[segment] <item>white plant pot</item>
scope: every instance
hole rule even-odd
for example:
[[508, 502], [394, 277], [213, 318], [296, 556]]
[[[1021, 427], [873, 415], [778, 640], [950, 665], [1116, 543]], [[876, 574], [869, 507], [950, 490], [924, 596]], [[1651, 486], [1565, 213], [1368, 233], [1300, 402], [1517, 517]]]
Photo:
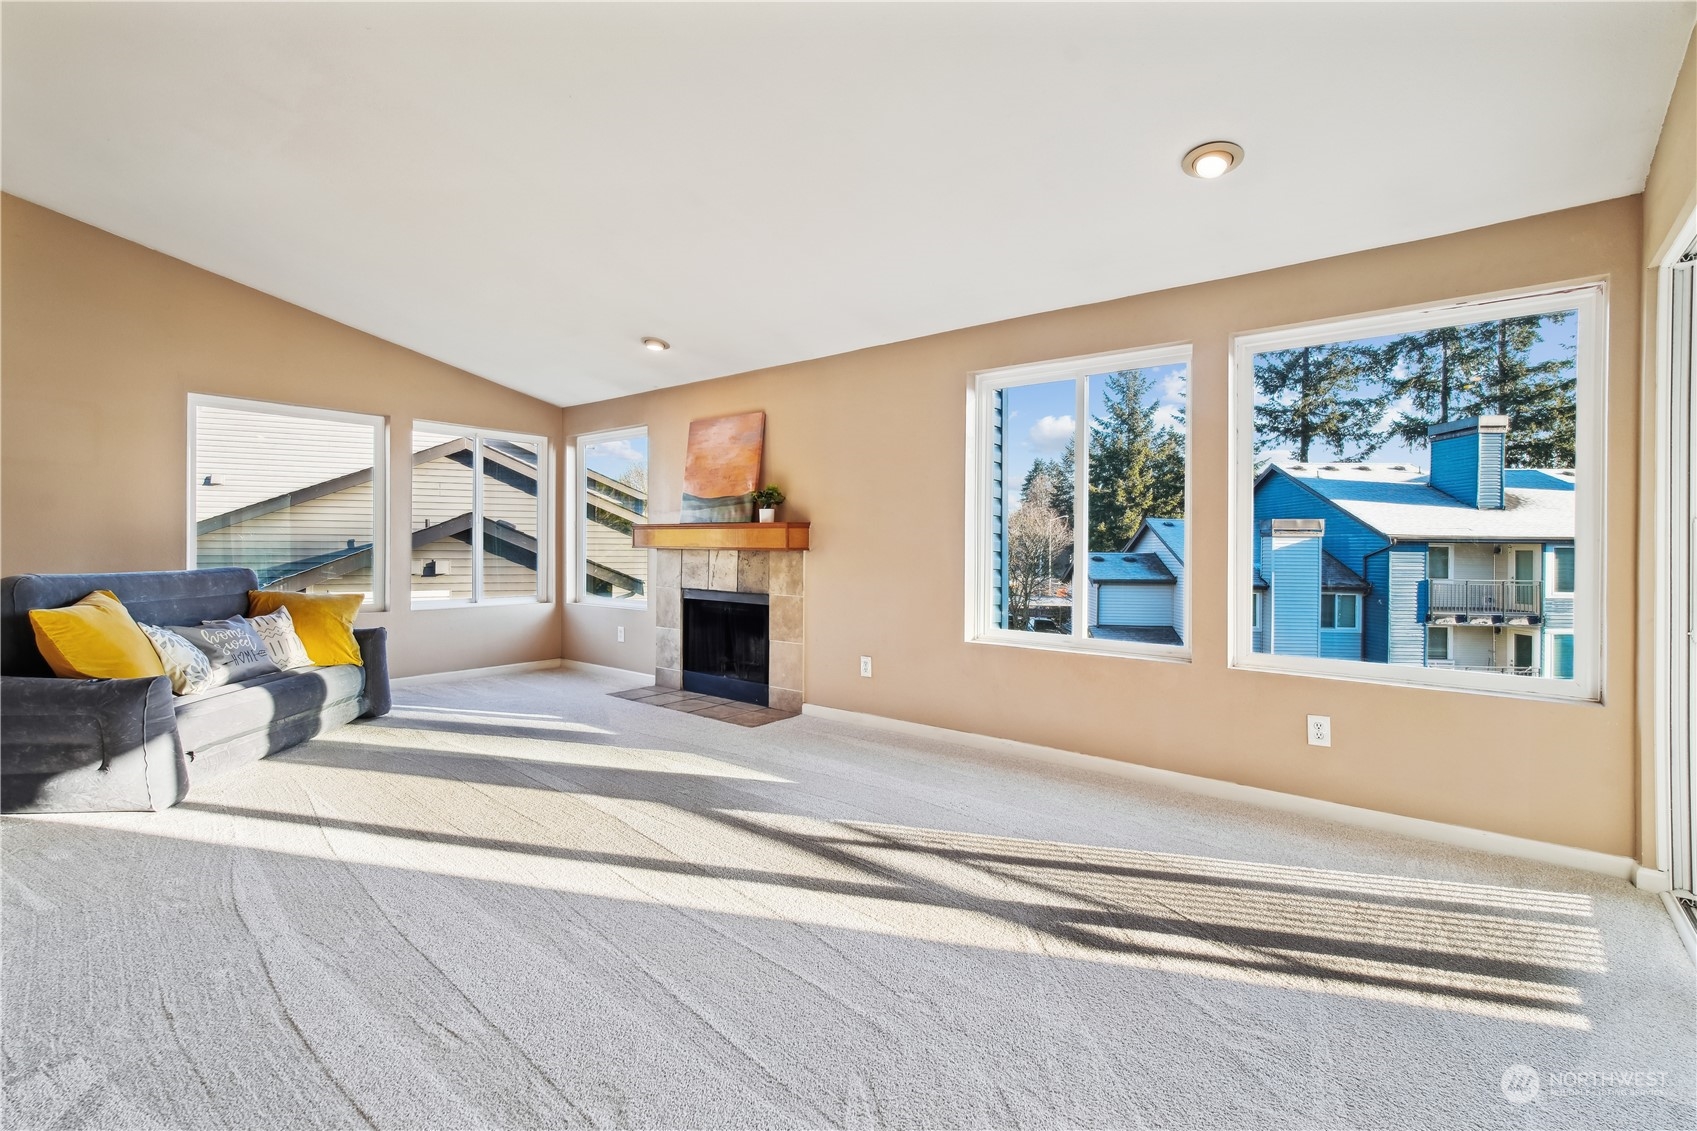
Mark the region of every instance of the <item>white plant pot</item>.
[[775, 508], [760, 508], [758, 511], [758, 521], [764, 523], [775, 522]]

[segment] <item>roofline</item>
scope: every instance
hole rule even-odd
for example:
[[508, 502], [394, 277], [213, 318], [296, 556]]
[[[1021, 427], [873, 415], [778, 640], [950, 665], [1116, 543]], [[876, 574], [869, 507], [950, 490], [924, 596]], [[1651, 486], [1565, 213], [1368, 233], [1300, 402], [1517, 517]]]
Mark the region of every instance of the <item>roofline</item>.
[[1277, 471], [1292, 483], [1297, 485], [1316, 499], [1336, 509], [1381, 537], [1389, 541], [1396, 541], [1391, 536], [1358, 515], [1304, 483], [1301, 477], [1294, 476], [1276, 464], [1269, 464], [1256, 479], [1252, 488], [1252, 494], [1272, 472]]
[[1182, 565], [1185, 560], [1185, 555], [1182, 547], [1175, 548], [1154, 524], [1164, 521], [1186, 521], [1182, 519], [1167, 519], [1159, 518], [1151, 519], [1145, 515], [1140, 533], [1131, 540], [1133, 544], [1140, 539], [1145, 531], [1149, 532], [1178, 559]]

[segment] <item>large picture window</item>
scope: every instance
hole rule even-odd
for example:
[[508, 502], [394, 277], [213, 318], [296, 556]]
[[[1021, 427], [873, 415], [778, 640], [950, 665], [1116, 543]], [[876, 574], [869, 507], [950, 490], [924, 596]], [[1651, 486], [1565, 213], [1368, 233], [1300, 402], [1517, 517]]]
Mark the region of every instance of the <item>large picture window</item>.
[[242, 566], [254, 569], [263, 588], [276, 591], [362, 594], [368, 603], [383, 606], [387, 428], [380, 417], [196, 395], [189, 400], [191, 540], [189, 550], [190, 568]]
[[634, 527], [648, 521], [648, 440], [645, 428], [632, 428], [581, 436], [578, 442], [579, 495], [580, 501], [579, 573], [582, 599], [630, 604], [647, 601], [648, 550], [634, 547]]
[[[1602, 287], [1583, 287], [1243, 336], [1235, 342], [1233, 380], [1237, 430], [1234, 511], [1234, 663], [1241, 666], [1562, 697], [1595, 698], [1600, 692], [1601, 452]], [[1250, 609], [1256, 599], [1266, 606], [1257, 620]]]
[[975, 382], [968, 555], [969, 638], [979, 641], [1184, 658], [1189, 652], [1189, 603], [1186, 559], [1188, 347], [1165, 347], [980, 373]]
[[546, 525], [549, 474], [546, 465], [547, 444], [539, 437], [415, 421], [411, 439], [412, 463], [410, 571], [413, 607], [422, 608], [474, 603], [546, 599], [548, 549]]

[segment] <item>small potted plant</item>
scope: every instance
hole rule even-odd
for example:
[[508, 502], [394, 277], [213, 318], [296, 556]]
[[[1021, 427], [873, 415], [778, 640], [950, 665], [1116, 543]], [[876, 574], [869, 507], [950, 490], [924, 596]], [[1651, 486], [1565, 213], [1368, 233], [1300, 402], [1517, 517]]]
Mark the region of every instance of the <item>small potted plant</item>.
[[785, 501], [785, 495], [777, 486], [769, 484], [753, 493], [753, 501], [758, 510], [758, 521], [765, 523], [775, 521], [775, 508]]

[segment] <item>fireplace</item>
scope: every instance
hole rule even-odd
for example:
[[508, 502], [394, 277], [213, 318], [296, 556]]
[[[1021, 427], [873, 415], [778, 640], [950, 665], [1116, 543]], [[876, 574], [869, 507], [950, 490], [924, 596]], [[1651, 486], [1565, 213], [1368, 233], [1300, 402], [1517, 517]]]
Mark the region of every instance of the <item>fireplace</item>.
[[765, 594], [686, 588], [682, 590], [682, 689], [765, 706], [769, 705], [769, 597]]

